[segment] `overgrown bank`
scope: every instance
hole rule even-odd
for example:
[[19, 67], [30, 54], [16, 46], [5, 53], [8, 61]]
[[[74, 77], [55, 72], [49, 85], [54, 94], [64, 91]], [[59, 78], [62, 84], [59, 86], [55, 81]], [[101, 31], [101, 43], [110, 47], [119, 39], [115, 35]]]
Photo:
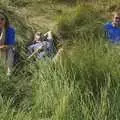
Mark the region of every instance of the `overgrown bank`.
[[[18, 45], [22, 59], [22, 63], [18, 65], [16, 70], [14, 74], [10, 78], [6, 77], [2, 68], [1, 68], [0, 83], [0, 91], [1, 95], [0, 100], [0, 119], [6, 120], [41, 120], [39, 119], [47, 120], [45, 119], [52, 120], [115, 120], [120, 119], [119, 112], [120, 107], [119, 104], [119, 97], [120, 83], [119, 78], [120, 74], [119, 69], [119, 56], [119, 47], [109, 44], [104, 38], [102, 30], [102, 26], [106, 19], [103, 15], [104, 11], [102, 7], [96, 8], [91, 5], [83, 6], [71, 7], [64, 13], [63, 9], [58, 18], [57, 25], [57, 31], [64, 41], [66, 41], [64, 47], [64, 52], [61, 61], [54, 63], [49, 60], [45, 61], [30, 61], [26, 60], [26, 54], [25, 45], [31, 38], [32, 33], [26, 22], [24, 22], [25, 18], [13, 11], [16, 9], [7, 7], [7, 11], [12, 22], [16, 28]], [[107, 15], [107, 11], [104, 13]]]

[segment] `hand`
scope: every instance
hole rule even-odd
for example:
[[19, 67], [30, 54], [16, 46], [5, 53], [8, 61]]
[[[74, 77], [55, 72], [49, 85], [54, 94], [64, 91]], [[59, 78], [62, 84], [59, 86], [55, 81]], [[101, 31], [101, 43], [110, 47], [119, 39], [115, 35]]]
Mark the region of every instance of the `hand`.
[[8, 46], [6, 45], [0, 45], [0, 49], [6, 48]]
[[46, 36], [47, 36], [47, 37], [52, 34], [52, 31], [48, 31], [48, 32], [43, 35]]

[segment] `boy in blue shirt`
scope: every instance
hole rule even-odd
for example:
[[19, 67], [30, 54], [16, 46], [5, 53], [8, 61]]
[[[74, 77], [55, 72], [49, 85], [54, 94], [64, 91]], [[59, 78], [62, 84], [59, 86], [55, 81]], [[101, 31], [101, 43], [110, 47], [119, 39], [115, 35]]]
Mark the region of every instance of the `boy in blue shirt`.
[[108, 39], [109, 40], [113, 43], [118, 44], [120, 44], [120, 12], [115, 12], [113, 17], [113, 21], [111, 22], [109, 22], [104, 25], [104, 30], [105, 28], [106, 35]]

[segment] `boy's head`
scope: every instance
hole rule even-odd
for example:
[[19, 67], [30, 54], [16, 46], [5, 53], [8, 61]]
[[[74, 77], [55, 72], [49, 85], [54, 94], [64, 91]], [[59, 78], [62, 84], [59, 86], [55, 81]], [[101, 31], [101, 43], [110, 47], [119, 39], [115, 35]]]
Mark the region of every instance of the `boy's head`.
[[120, 27], [120, 12], [114, 12], [113, 15], [113, 24], [118, 27], [119, 25]]
[[36, 34], [35, 32], [34, 41], [38, 42], [36, 41], [41, 41], [41, 42], [45, 40], [46, 38], [43, 33], [39, 32], [37, 32]]
[[36, 34], [35, 32], [34, 41], [41, 41], [42, 32], [41, 34], [41, 32], [37, 32]]

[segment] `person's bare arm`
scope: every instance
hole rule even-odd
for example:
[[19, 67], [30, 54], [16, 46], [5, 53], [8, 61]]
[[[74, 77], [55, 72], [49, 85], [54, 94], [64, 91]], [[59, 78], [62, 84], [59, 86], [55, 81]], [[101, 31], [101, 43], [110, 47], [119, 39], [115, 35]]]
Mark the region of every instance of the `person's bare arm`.
[[0, 45], [0, 49], [9, 48], [14, 47], [14, 45]]
[[0, 45], [0, 49], [7, 48], [8, 48], [8, 45]]
[[46, 36], [48, 40], [52, 40], [53, 38], [52, 31], [49, 31], [43, 35]]

